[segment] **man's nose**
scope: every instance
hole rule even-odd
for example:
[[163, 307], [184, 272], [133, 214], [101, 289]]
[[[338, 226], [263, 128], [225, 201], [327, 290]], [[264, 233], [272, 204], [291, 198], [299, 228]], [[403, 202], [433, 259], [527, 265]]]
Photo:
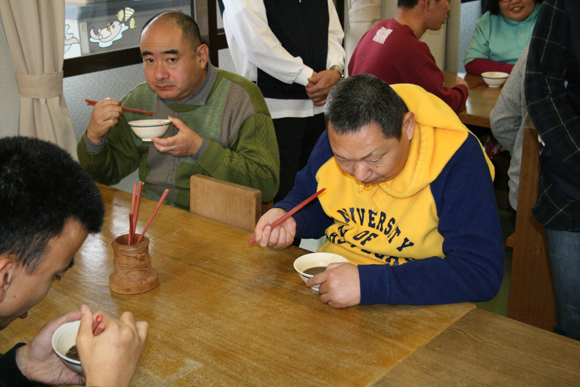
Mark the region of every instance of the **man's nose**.
[[163, 63], [157, 63], [155, 69], [155, 74], [154, 72], [155, 78], [155, 79], [160, 80], [162, 80], [168, 78], [168, 73]]
[[372, 172], [368, 166], [365, 162], [356, 162], [354, 166], [354, 176], [358, 181], [363, 182], [367, 180], [371, 177], [372, 173]]

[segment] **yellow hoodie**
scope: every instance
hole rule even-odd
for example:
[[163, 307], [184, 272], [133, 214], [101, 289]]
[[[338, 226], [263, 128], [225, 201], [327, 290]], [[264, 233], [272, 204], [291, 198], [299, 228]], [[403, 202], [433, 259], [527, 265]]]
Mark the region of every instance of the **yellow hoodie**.
[[[326, 230], [327, 240], [319, 250], [339, 254], [355, 264], [385, 264], [398, 265], [408, 261], [435, 256], [444, 257], [442, 249], [443, 238], [438, 231], [439, 218], [430, 186], [467, 138], [469, 131], [445, 102], [416, 85], [401, 84], [392, 86], [415, 116], [415, 130], [406, 164], [399, 174], [391, 180], [376, 185], [366, 186], [341, 170], [333, 157], [318, 170], [316, 177], [319, 189], [326, 186], [326, 192], [318, 198], [325, 213], [333, 218], [334, 223]], [[493, 179], [494, 169], [486, 155], [488, 166]]]

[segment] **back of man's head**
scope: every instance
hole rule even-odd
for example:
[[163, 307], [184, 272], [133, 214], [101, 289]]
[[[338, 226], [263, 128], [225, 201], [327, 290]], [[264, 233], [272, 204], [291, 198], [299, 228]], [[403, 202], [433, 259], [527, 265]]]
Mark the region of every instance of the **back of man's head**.
[[99, 232], [103, 222], [104, 212], [103, 202], [99, 191], [90, 175], [65, 151], [52, 143], [27, 137], [7, 137], [0, 139], [0, 231], [0, 254], [14, 254], [29, 273], [33, 273], [41, 261], [51, 239], [61, 234], [67, 220], [76, 220], [91, 233]]
[[193, 53], [197, 48], [197, 47], [203, 43], [198, 25], [192, 17], [179, 11], [166, 11], [156, 15], [147, 21], [143, 27], [141, 34], [148, 28], [150, 24], [154, 22], [165, 23], [169, 24], [182, 31], [182, 38], [188, 41], [192, 48]]
[[337, 134], [345, 134], [359, 131], [363, 127], [372, 123], [379, 124], [386, 138], [393, 138], [400, 139], [402, 134], [402, 126], [404, 115], [408, 110], [406, 104], [396, 92], [385, 82], [375, 76], [368, 74], [358, 74], [340, 81], [328, 94], [325, 110], [325, 117], [327, 128], [329, 121]]
[[406, 8], [411, 9], [415, 7], [418, 4], [419, 0], [398, 0], [397, 7], [402, 8]]
[[[398, 0], [397, 7], [400, 8], [404, 8], [411, 9], [415, 7], [419, 2], [419, 0]], [[434, 0], [432, 1], [438, 2], [441, 0]]]

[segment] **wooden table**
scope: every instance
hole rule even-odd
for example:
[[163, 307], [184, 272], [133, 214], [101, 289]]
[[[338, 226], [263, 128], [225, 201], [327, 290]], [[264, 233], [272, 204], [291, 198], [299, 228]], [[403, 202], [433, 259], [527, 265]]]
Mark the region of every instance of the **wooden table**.
[[[365, 386], [373, 383], [401, 361], [426, 344], [475, 307], [469, 303], [426, 307], [375, 305], [338, 310], [321, 303], [317, 293], [307, 288], [292, 267], [294, 259], [306, 252], [295, 247], [282, 251], [247, 245], [251, 233], [168, 206], [162, 206], [148, 232], [152, 262], [160, 277], [160, 285], [150, 292], [138, 295], [122, 295], [110, 292], [109, 276], [113, 269], [111, 240], [127, 231], [131, 194], [100, 185], [106, 205], [106, 220], [101, 234], [89, 237], [75, 259], [75, 265], [60, 282], [55, 283], [47, 298], [31, 310], [27, 319], [15, 321], [0, 334], [0, 350], [6, 350], [19, 341], [27, 342], [51, 318], [86, 303], [94, 310], [101, 308], [115, 315], [130, 309], [139, 320], [149, 321], [150, 333], [133, 386], [283, 385], [296, 386]], [[156, 203], [142, 199], [138, 231], [142, 229]]]
[[580, 382], [580, 342], [572, 340], [538, 328], [479, 309], [474, 309], [440, 335], [408, 357], [375, 383], [373, 387], [392, 386], [543, 386], [578, 386]]
[[[147, 234], [151, 240], [150, 249], [153, 265], [160, 273], [160, 286], [149, 292], [138, 295], [122, 295], [110, 292], [109, 276], [113, 269], [111, 240], [116, 236], [127, 232], [130, 194], [100, 185], [106, 205], [106, 218], [102, 233], [88, 238], [75, 260], [75, 265], [60, 282], [56, 283], [45, 300], [31, 310], [27, 319], [15, 321], [0, 334], [0, 352], [21, 341], [27, 342], [51, 318], [86, 303], [94, 310], [101, 308], [117, 316], [126, 309], [150, 323], [150, 333], [132, 386], [260, 386], [264, 385], [313, 386], [374, 386], [525, 385], [574, 385], [580, 378], [580, 343], [507, 318], [477, 309], [470, 303], [423, 307], [375, 305], [336, 310], [320, 302], [316, 293], [305, 287], [292, 268], [293, 260], [306, 252], [295, 247], [281, 251], [247, 245], [249, 232], [163, 205]], [[138, 231], [143, 227], [156, 203], [143, 198]]]
[[[466, 104], [466, 109], [458, 114], [459, 117], [464, 124], [477, 126], [486, 128], [490, 128], [490, 115], [499, 97], [501, 91], [501, 87], [497, 88], [489, 88], [485, 82], [476, 87], [468, 90], [469, 94]], [[444, 71], [445, 80], [444, 85], [448, 87], [454, 86], [456, 76], [464, 78], [470, 86], [484, 81], [481, 76], [469, 74]]]

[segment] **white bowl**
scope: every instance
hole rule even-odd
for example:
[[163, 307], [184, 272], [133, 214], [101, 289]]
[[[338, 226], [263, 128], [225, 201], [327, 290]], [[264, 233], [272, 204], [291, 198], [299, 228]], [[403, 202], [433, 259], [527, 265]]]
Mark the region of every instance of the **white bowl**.
[[167, 131], [169, 127], [170, 120], [166, 119], [148, 119], [144, 120], [129, 121], [129, 124], [136, 135], [140, 137], [144, 141], [151, 141], [151, 137], [160, 137], [164, 135]]
[[66, 356], [68, 350], [76, 344], [76, 340], [80, 325], [80, 320], [72, 322], [66, 323], [60, 326], [55, 332], [52, 337], [52, 345], [53, 349], [56, 353], [63, 361], [67, 366], [76, 372], [84, 375], [80, 361], [72, 359]]
[[[322, 267], [326, 268], [330, 263], [348, 263], [349, 261], [345, 258], [337, 254], [322, 252], [317, 252], [304, 255], [298, 258], [294, 262], [294, 268], [305, 283], [315, 275], [306, 273], [307, 270], [313, 268]], [[319, 292], [319, 285], [316, 285], [310, 288]]]
[[496, 88], [504, 84], [508, 78], [509, 74], [504, 72], [485, 72], [481, 74], [484, 80], [488, 85], [491, 88]]

